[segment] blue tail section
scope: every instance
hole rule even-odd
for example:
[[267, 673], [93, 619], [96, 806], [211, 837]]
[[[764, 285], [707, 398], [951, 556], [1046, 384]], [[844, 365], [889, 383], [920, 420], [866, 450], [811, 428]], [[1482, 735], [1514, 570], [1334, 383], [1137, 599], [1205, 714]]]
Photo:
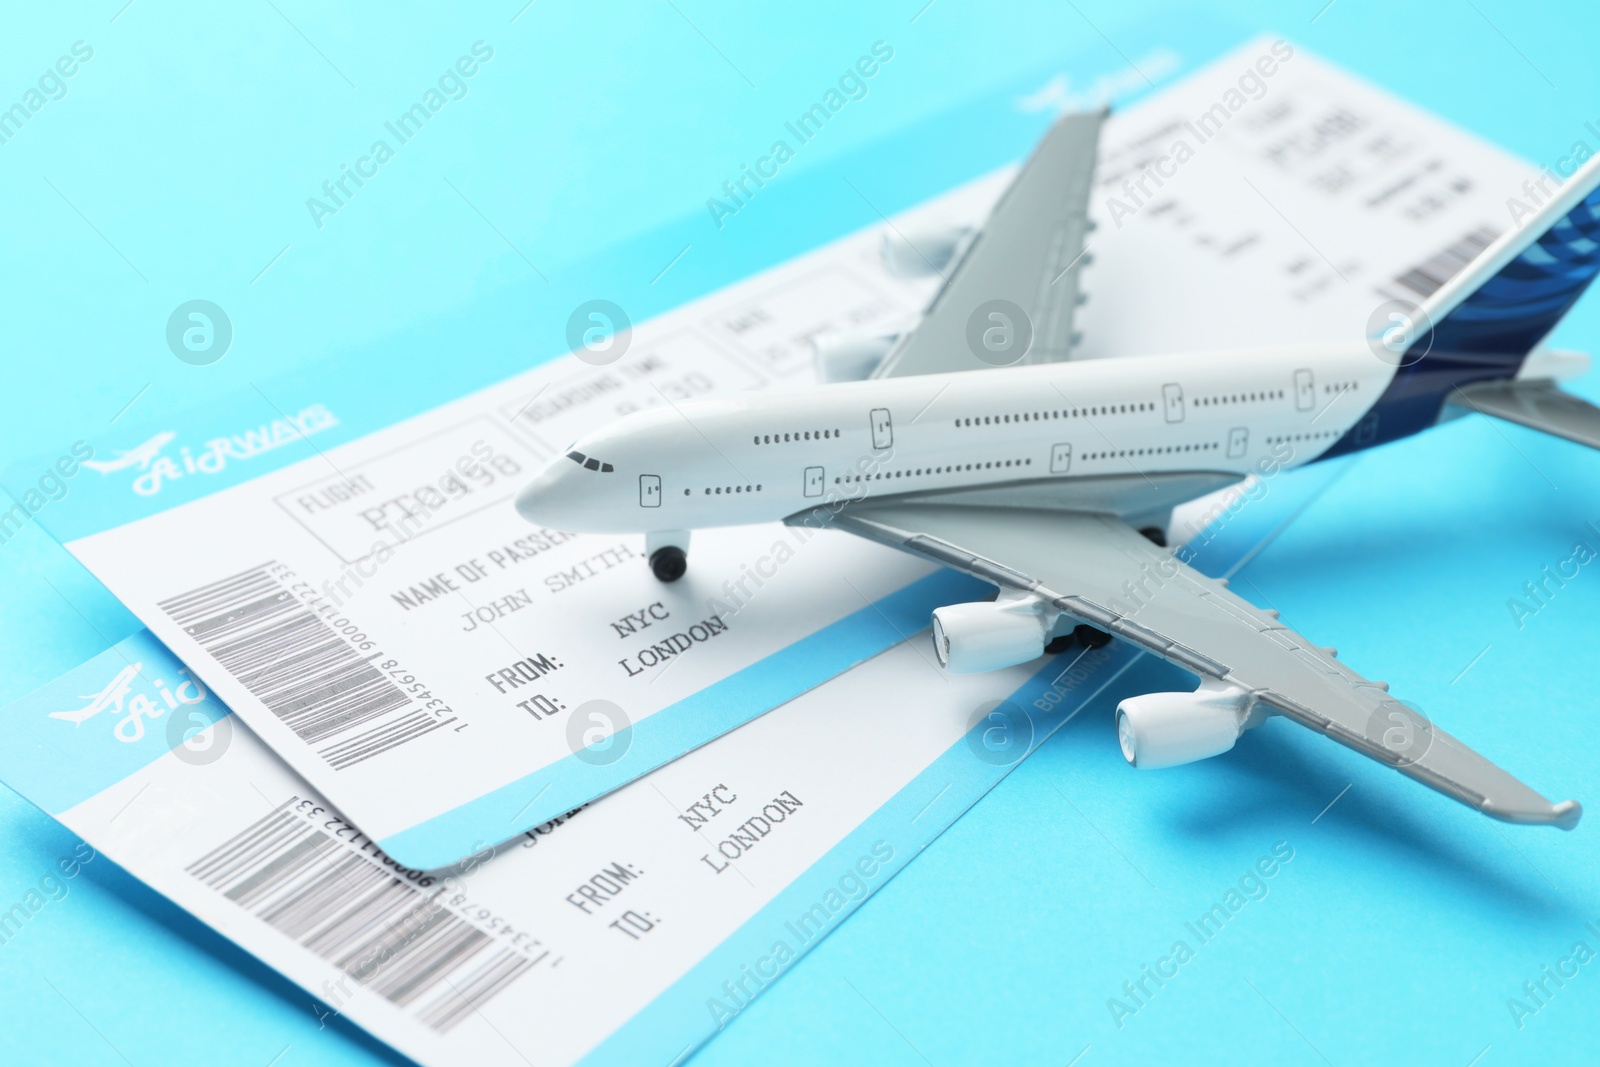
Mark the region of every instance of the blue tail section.
[[1600, 269], [1600, 189], [1596, 189], [1435, 324], [1431, 337], [1422, 337], [1418, 342], [1442, 353], [1474, 353], [1515, 359], [1515, 365], [1548, 334], [1582, 294]]
[[1448, 395], [1459, 386], [1477, 381], [1515, 377], [1528, 354], [1545, 338], [1600, 273], [1600, 159], [1588, 163], [1518, 231], [1496, 242], [1445, 284], [1419, 309], [1412, 339], [1399, 357], [1394, 378], [1366, 416], [1323, 455], [1328, 458], [1402, 438], [1436, 424]]

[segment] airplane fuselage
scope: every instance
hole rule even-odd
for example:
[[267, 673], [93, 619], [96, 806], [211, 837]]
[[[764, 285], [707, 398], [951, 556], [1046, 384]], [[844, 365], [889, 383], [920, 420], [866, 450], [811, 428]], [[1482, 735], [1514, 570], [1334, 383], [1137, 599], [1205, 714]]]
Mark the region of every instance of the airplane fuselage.
[[1071, 481], [1156, 480], [1161, 476], [1201, 473], [1231, 478], [1312, 462], [1350, 433], [1359, 441], [1361, 421], [1383, 391], [1394, 370], [1361, 345], [1257, 352], [1191, 354], [1061, 363], [832, 384], [681, 402], [626, 416], [576, 442], [523, 492], [518, 507], [532, 521], [579, 532], [654, 532], [771, 521], [842, 502], [909, 496], [998, 504], [1049, 500]]

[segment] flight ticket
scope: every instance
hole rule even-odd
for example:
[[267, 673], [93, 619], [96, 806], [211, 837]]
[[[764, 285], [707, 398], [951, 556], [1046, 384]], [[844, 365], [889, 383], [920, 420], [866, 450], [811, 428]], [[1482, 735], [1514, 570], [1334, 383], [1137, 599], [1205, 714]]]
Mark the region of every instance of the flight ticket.
[[[697, 597], [668, 601], [634, 556], [601, 564], [606, 542], [504, 523], [496, 486], [551, 447], [557, 414], [592, 420], [650, 396], [568, 360], [380, 435], [318, 458], [237, 487], [230, 505], [277, 525], [273, 543], [188, 544], [193, 573], [140, 526], [181, 533], [165, 513], [73, 542], [98, 573], [161, 627], [138, 634], [1, 713], [0, 777], [141, 879], [293, 980], [318, 1018], [345, 1017], [422, 1063], [676, 1062], [717, 1031], [1063, 722], [1172, 681], [1170, 668], [1117, 643], [987, 675], [945, 676], [920, 644], [899, 639], [923, 625], [916, 596], [971, 594], [893, 555], [843, 540], [827, 552], [860, 552], [856, 599], [840, 605], [783, 570], [728, 614], [727, 630], [698, 644], [712, 662], [698, 667], [689, 652], [647, 666], [690, 677], [656, 713], [603, 682], [638, 678], [641, 649], [711, 617]], [[1254, 41], [1112, 121], [1096, 201], [1094, 315], [1085, 355], [1113, 356], [1119, 329], [1133, 351], [1337, 337], [1398, 285], [1425, 285], [1459, 256], [1461, 235], [1499, 223], [1498, 185], [1528, 168], [1303, 54], [1280, 60], [1264, 95], [1282, 109], [1190, 158], [1121, 228], [1107, 212], [1139, 143], [1163, 148], [1272, 50], [1272, 38]], [[448, 713], [504, 708], [561, 731], [570, 712], [522, 702], [612, 699], [647, 723], [757, 663], [794, 677], [732, 695], [781, 705], [601, 799], [569, 791], [498, 822], [450, 823], [454, 865], [435, 870], [390, 847], [401, 819], [368, 823], [345, 799], [373, 812], [405, 790], [474, 798], [501, 783], [431, 745], [479, 734], [442, 725], [339, 770], [308, 745], [276, 752], [228, 710], [234, 695], [253, 695], [235, 650], [207, 653], [208, 635], [242, 610], [271, 611], [292, 631], [321, 581], [333, 582], [369, 532], [341, 505], [363, 475], [387, 507], [424, 457], [461, 451], [463, 486], [358, 588], [347, 615], [366, 629], [342, 634], [334, 616], [305, 612], [334, 633], [313, 662], [334, 670], [349, 649], [377, 672], [404, 654], [411, 711], [493, 671], [450, 671], [450, 649], [547, 656], [504, 679], [504, 704], [466, 699]], [[691, 337], [672, 373], [764, 385], [807, 376], [803, 338], [848, 298], [902, 292], [875, 272], [873, 235], [865, 233], [765, 274], [635, 338], [642, 357], [656, 338]], [[1172, 525], [1189, 561], [1207, 574], [1230, 574], [1353, 461], [1261, 476], [1179, 510]], [[467, 548], [494, 575], [493, 553], [518, 540], [531, 607], [503, 611], [468, 579], [432, 598], [420, 588]], [[853, 669], [783, 660], [785, 650], [811, 648], [843, 618], [888, 650]], [[1145, 291], [1144, 308], [1180, 306], [1181, 315], [1133, 315], [1121, 294], [1164, 270], [1162, 256], [1208, 263], [1195, 298]], [[765, 601], [811, 615], [775, 653], [731, 641]], [[1000, 173], [930, 203], [896, 224], [978, 217], [1004, 184]], [[1343, 222], [1297, 236], [1286, 218], [1316, 196]], [[419, 760], [406, 783], [354, 782], [348, 772], [402, 758]], [[799, 296], [820, 277], [855, 279], [820, 310]], [[770, 340], [743, 350], [715, 332], [728, 316]], [[155, 552], [140, 583], [117, 564], [117, 545]], [[245, 724], [281, 722], [271, 702], [240, 703]], [[304, 523], [293, 511], [303, 497], [329, 501], [328, 514]], [[692, 564], [732, 575], [727, 559], [701, 551]], [[557, 610], [562, 626], [521, 628]], [[576, 751], [614, 753], [604, 735]], [[262, 607], [234, 607], [246, 585]], [[679, 725], [686, 748], [707, 738]], [[789, 536], [773, 526], [752, 543]]]
[[[880, 265], [884, 227], [873, 225], [635, 327], [626, 338], [552, 360], [500, 384], [212, 493], [192, 494], [208, 475], [339, 423], [335, 399], [276, 414], [249, 435], [192, 441], [170, 428], [138, 442], [45, 521], [122, 498], [137, 503], [140, 517], [123, 522], [113, 506], [90, 529], [71, 528], [65, 544], [274, 751], [396, 860], [418, 870], [450, 864], [586, 803], [893, 647], [925, 627], [932, 607], [984, 595], [982, 583], [836, 531], [764, 525], [695, 532], [687, 577], [666, 585], [650, 576], [639, 537], [575, 534], [526, 524], [510, 506], [518, 487], [577, 436], [625, 413], [714, 392], [779, 388], [812, 380], [811, 348], [819, 339], [898, 328], [913, 319], [938, 280], [898, 278]], [[1502, 200], [1530, 171], [1524, 163], [1320, 62], [1285, 40], [1264, 36], [1108, 120], [1093, 201], [1081, 358], [1362, 338], [1383, 299], [1437, 284], [1504, 224]], [[1005, 169], [896, 216], [897, 231], [980, 222], [1012, 172]], [[181, 482], [190, 496], [163, 509], [160, 493]], [[72, 725], [78, 731], [114, 729], [103, 717]]]
[[[1107, 714], [1125, 697], [1174, 684], [1174, 669], [1130, 646], [1078, 647], [1056, 657], [983, 675], [944, 675], [926, 651], [907, 641], [597, 801], [578, 806], [444, 869], [405, 866], [276, 756], [162, 643], [144, 630], [0, 712], [0, 778], [137, 877], [298, 984], [319, 1026], [345, 1019], [428, 1066], [677, 1063], [718, 1032], [1025, 757], [1079, 713]], [[1252, 482], [1182, 507], [1175, 521], [1193, 534], [1184, 553], [1192, 565], [1217, 576], [1231, 573], [1349, 467], [1347, 461]], [[119, 725], [63, 745], [61, 729], [104, 712]]]

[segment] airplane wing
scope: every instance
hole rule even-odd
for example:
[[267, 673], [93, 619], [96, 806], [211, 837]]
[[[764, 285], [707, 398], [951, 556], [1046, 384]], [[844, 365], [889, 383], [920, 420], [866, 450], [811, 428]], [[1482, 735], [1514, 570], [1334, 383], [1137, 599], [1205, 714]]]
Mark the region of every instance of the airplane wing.
[[1096, 159], [1099, 130], [1107, 111], [1066, 114], [1048, 131], [961, 258], [955, 263], [917, 328], [899, 339], [872, 377], [896, 377], [1066, 360], [1072, 347], [1072, 315], [1079, 298], [1079, 275], [1086, 262], [1087, 205]]
[[1001, 520], [984, 508], [911, 502], [846, 505], [833, 520], [839, 527], [993, 582], [1006, 594], [1027, 594], [1201, 676], [1252, 693], [1255, 707], [1290, 718], [1498, 820], [1573, 828], [1581, 817], [1581, 806], [1570, 800], [1555, 804], [1387, 694], [1387, 683], [1369, 681], [1277, 620], [1276, 613], [1259, 609], [1227, 590], [1227, 582], [1203, 576], [1113, 516], [1084, 512], [1008, 509]]
[[1492, 416], [1594, 448], [1600, 448], [1600, 408], [1581, 398], [1561, 390], [1554, 381], [1506, 379], [1477, 382], [1459, 388], [1448, 398], [1451, 404], [1464, 410]]

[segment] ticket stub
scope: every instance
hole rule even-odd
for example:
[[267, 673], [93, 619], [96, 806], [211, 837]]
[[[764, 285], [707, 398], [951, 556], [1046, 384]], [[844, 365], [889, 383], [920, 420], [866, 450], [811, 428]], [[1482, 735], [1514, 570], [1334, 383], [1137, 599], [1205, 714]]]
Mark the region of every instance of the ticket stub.
[[[626, 412], [717, 391], [775, 388], [810, 377], [809, 343], [820, 336], [894, 328], [914, 316], [932, 282], [897, 278], [879, 266], [877, 226], [834, 242], [634, 328], [624, 354], [599, 366], [573, 355], [277, 470], [133, 520], [73, 528], [67, 547], [309, 784], [400, 862], [419, 869], [446, 865], [594, 799], [907, 639], [926, 625], [930, 608], [980, 595], [982, 584], [843, 534], [767, 525], [697, 532], [688, 577], [666, 586], [651, 578], [639, 540], [529, 527], [509, 506], [520, 483], [579, 434]], [[1274, 38], [1260, 38], [1112, 119], [1105, 128], [1083, 320], [1084, 358], [1311, 341], [1364, 334], [1371, 311], [1397, 286], [1415, 294], [1452, 272], [1501, 220], [1503, 195], [1528, 173], [1527, 166]], [[340, 416], [333, 401], [271, 416], [250, 433], [196, 443], [166, 431], [106, 462], [102, 488], [151, 501], [167, 487], [296, 440], [311, 441]], [[1004, 171], [957, 189], [897, 218], [896, 228], [979, 222], [1009, 178]], [[92, 494], [78, 494], [54, 513], [65, 519]]]
[[[140, 633], [4, 712], [6, 780], [138, 877], [305, 988], [307, 1011], [347, 1018], [424, 1064], [572, 1063], [611, 1038], [613, 1062], [668, 1062], [734, 1016], [758, 990], [744, 974], [757, 966], [769, 979], [836, 924], [1059, 720], [1008, 706], [987, 726], [991, 747], [961, 738], [999, 680], [1008, 692], [1027, 680], [1031, 670], [1011, 670], [1001, 679], [937, 681], [909, 644], [899, 647], [600, 801], [563, 813], [451, 869], [423, 871], [399, 862], [274, 755], [148, 633]], [[117, 722], [149, 723], [137, 742], [97, 741], [117, 766], [97, 765], [57, 746], [22, 757], [31, 737], [54, 736], [52, 716], [81, 711], [83, 691], [97, 692]], [[1097, 689], [1132, 657], [1125, 651], [1094, 656], [1072, 688]], [[657, 1021], [616, 1034], [643, 1012]], [[771, 960], [775, 938], [788, 945], [784, 960]], [[794, 902], [797, 894], [815, 897], [820, 909]], [[94, 793], [62, 809], [76, 791]]]
[[[1173, 669], [1118, 642], [987, 675], [944, 676], [917, 645], [905, 642], [598, 801], [569, 810], [449, 868], [424, 871], [401, 862], [269, 749], [160, 642], [144, 630], [0, 712], [0, 777], [137, 877], [298, 984], [319, 1021], [344, 1018], [427, 1066], [676, 1063], [723, 1027], [1054, 731], [1079, 713], [1108, 714], [1122, 697], [1173, 684]], [[1196, 530], [1193, 564], [1222, 574], [1252, 553], [1342, 471], [1331, 466], [1288, 474], [1268, 494], [1234, 493], [1192, 506], [1179, 521]]]

